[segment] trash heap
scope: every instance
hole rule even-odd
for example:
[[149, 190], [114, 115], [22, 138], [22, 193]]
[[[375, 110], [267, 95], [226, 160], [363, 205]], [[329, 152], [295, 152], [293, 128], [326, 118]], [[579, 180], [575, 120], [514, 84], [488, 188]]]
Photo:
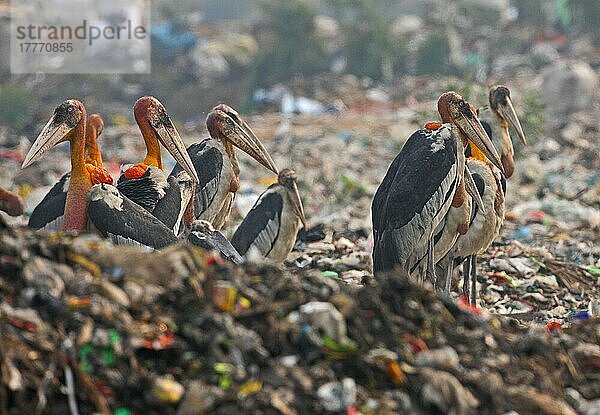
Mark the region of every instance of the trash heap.
[[525, 328], [515, 320], [466, 308], [448, 298], [398, 278], [367, 279], [361, 288], [310, 269], [284, 269], [264, 264], [234, 267], [197, 248], [183, 244], [153, 253], [134, 247], [112, 247], [110, 243], [92, 236], [46, 235], [19, 228], [0, 229], [0, 353], [1, 359], [0, 412], [8, 414], [234, 414], [303, 414], [307, 413], [374, 414], [506, 414], [596, 414], [600, 403], [600, 319], [586, 319], [567, 328], [536, 326]]

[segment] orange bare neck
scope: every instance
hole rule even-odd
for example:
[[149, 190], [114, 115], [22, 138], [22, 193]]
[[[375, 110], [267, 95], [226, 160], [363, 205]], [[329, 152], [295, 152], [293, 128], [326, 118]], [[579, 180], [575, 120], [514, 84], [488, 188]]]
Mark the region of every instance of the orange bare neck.
[[85, 109], [82, 118], [79, 124], [70, 132], [71, 177], [65, 206], [64, 221], [64, 231], [80, 231], [84, 230], [87, 224], [87, 207], [88, 205], [87, 194], [92, 185], [91, 179], [85, 163], [85, 134], [86, 116]]
[[162, 170], [162, 160], [160, 150], [160, 145], [155, 133], [151, 127], [148, 120], [138, 121], [138, 125], [142, 134], [143, 139], [144, 139], [147, 151], [146, 156], [143, 162], [145, 164], [148, 166], [153, 166], [157, 167]]

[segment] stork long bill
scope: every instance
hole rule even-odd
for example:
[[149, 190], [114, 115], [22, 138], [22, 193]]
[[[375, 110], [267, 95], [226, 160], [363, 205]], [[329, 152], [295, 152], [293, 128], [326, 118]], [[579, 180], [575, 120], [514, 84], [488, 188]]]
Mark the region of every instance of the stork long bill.
[[163, 119], [152, 125], [157, 134], [158, 138], [161, 143], [174, 158], [190, 176], [195, 183], [199, 183], [199, 179], [196, 171], [182, 139], [175, 127], [170, 118], [165, 114]]
[[455, 122], [466, 135], [469, 140], [480, 150], [481, 150], [488, 159], [504, 173], [504, 168], [500, 160], [500, 157], [490, 138], [489, 137], [480, 122], [474, 114], [467, 116], [459, 112], [455, 117]]
[[293, 186], [293, 190], [291, 199], [294, 209], [295, 213], [297, 214], [301, 221], [303, 225], [304, 229], [307, 229], [307, 225], [304, 210], [297, 185], [294, 181]]
[[[234, 119], [228, 116], [233, 122], [233, 127], [224, 133], [227, 138], [234, 145], [246, 153], [262, 165], [276, 174], [278, 174], [278, 170], [269, 154], [256, 136], [249, 127], [245, 128]], [[242, 124], [246, 124], [243, 121]]]
[[516, 130], [517, 134], [523, 145], [527, 145], [527, 143], [524, 132], [512, 103], [511, 99], [507, 95], [505, 104], [499, 104], [497, 109], [500, 114], [503, 118], [507, 120], [514, 130]]
[[467, 165], [465, 165], [464, 175], [465, 187], [466, 192], [470, 195], [481, 211], [482, 213], [486, 212], [484, 204], [480, 194], [479, 193], [471, 173]]
[[41, 157], [46, 151], [63, 141], [65, 137], [76, 125], [71, 126], [67, 120], [61, 120], [57, 115], [56, 111], [44, 127], [32, 145], [23, 162], [21, 168], [26, 168], [41, 158]]
[[255, 134], [250, 127], [245, 121], [240, 119], [239, 122], [240, 127], [255, 144], [260, 150], [268, 164], [267, 168], [276, 174], [278, 174], [278, 170], [272, 158], [262, 143]]

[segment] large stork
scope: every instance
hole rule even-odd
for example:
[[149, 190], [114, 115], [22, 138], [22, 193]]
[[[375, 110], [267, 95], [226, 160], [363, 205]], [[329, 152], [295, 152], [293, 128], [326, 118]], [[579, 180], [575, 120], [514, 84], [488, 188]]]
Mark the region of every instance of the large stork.
[[509, 125], [516, 131], [522, 143], [526, 145], [525, 136], [510, 98], [510, 92], [507, 87], [499, 85], [491, 88], [489, 95], [489, 106], [482, 107], [478, 111], [481, 122], [488, 134], [499, 148], [500, 155], [505, 174], [488, 160], [485, 155], [469, 146], [466, 152], [468, 156], [467, 165], [472, 173], [478, 192], [483, 200], [484, 210], [475, 207], [470, 217], [470, 226], [468, 231], [458, 237], [452, 249], [438, 263], [436, 267], [438, 271], [446, 274], [445, 290], [449, 292], [454, 268], [459, 264], [463, 263], [463, 290], [470, 303], [474, 305], [476, 301], [477, 255], [485, 251], [498, 235], [504, 219], [506, 187], [506, 179], [514, 173], [514, 154], [512, 142], [509, 131]]
[[374, 239], [373, 257], [375, 273], [396, 270], [406, 276], [418, 276], [421, 281], [426, 273], [435, 283], [434, 270], [434, 249], [433, 232], [446, 215], [451, 205], [458, 206], [463, 204], [469, 189], [474, 193], [465, 167], [464, 149], [469, 143], [478, 148], [501, 168], [501, 163], [498, 155], [471, 105], [455, 92], [448, 92], [441, 95], [438, 101], [438, 110], [444, 124], [433, 125], [428, 128], [416, 131], [408, 140], [390, 166], [374, 197], [372, 208]]
[[[146, 155], [143, 161], [134, 165], [126, 166], [117, 183], [117, 188], [122, 194], [154, 215], [177, 235], [181, 233], [180, 225], [185, 211], [192, 197], [193, 187], [192, 182], [198, 182], [197, 173], [180, 136], [162, 104], [155, 97], [145, 96], [138, 99], [134, 106], [134, 115], [145, 143], [146, 149]], [[162, 144], [174, 158], [186, 174], [184, 179], [178, 180], [178, 176], [168, 177], [163, 170], [160, 144]]]
[[294, 246], [299, 229], [303, 226], [306, 228], [306, 221], [301, 200], [296, 182], [298, 178], [294, 170], [284, 169], [278, 174], [278, 183], [272, 185], [264, 192], [260, 196], [255, 204], [239, 226], [234, 234], [231, 242], [241, 255], [252, 256], [253, 252], [276, 262], [283, 262]]
[[[206, 122], [210, 137], [192, 145], [187, 149], [199, 179], [195, 192], [194, 214], [196, 218], [211, 222], [215, 229], [220, 229], [224, 224], [230, 212], [235, 192], [239, 189], [239, 178], [240, 170], [234, 147], [239, 148], [268, 169], [277, 174], [278, 171], [270, 155], [248, 125], [235, 110], [224, 104], [219, 104], [209, 113]], [[178, 163], [173, 169], [170, 176], [180, 181], [186, 180], [181, 167]]]
[[[34, 229], [55, 230], [63, 230], [64, 213], [68, 190], [70, 182], [71, 173], [67, 172], [60, 179], [49, 191], [38, 205], [34, 209], [29, 219], [28, 226]], [[104, 123], [100, 114], [93, 114], [89, 116], [86, 126], [85, 150], [85, 167], [90, 176], [92, 184], [104, 183], [113, 184], [113, 180], [110, 174], [103, 166], [103, 162], [98, 143], [98, 139], [104, 130]]]

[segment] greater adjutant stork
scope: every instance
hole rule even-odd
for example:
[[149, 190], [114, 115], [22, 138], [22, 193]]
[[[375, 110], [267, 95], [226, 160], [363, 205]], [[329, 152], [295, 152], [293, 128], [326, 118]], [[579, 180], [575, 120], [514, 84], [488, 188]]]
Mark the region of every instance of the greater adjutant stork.
[[[176, 236], [181, 233], [180, 225], [185, 211], [192, 197], [193, 188], [192, 183], [198, 181], [197, 173], [180, 136], [162, 104], [155, 97], [145, 96], [138, 99], [134, 106], [134, 116], [140, 130], [146, 146], [146, 155], [143, 161], [134, 165], [126, 167], [117, 182], [117, 189], [125, 196], [151, 213], [165, 224]], [[184, 180], [179, 180], [178, 176], [168, 177], [163, 170], [160, 145], [161, 143], [174, 158], [186, 174]]]
[[373, 259], [375, 273], [396, 270], [407, 276], [418, 276], [421, 281], [424, 277], [423, 263], [429, 277], [434, 280], [434, 230], [447, 214], [450, 207], [462, 205], [467, 196], [465, 187], [472, 189], [465, 166], [464, 148], [472, 143], [497, 164], [501, 166], [499, 157], [484, 129], [475, 114], [475, 109], [456, 92], [448, 92], [441, 95], [438, 101], [438, 110], [444, 124], [430, 125], [425, 129], [416, 131], [408, 140], [390, 166], [374, 197], [372, 208], [374, 238]]
[[[219, 104], [209, 113], [206, 122], [210, 137], [189, 146], [187, 150], [199, 178], [194, 197], [194, 210], [195, 218], [211, 222], [215, 229], [220, 229], [224, 224], [230, 212], [235, 192], [239, 189], [239, 177], [240, 171], [238, 161], [234, 150], [234, 146], [242, 150], [268, 169], [277, 174], [278, 170], [268, 152], [247, 124], [234, 109], [224, 104]], [[178, 164], [173, 169], [170, 176], [178, 180], [185, 180], [185, 176], [182, 171], [182, 167]]]
[[255, 204], [239, 226], [234, 234], [231, 242], [240, 254], [246, 256], [251, 256], [253, 252], [276, 262], [283, 262], [294, 246], [299, 229], [303, 226], [306, 228], [306, 221], [302, 204], [297, 185], [297, 176], [294, 170], [284, 169], [278, 174], [278, 182], [272, 185], [264, 192], [260, 196]]
[[[67, 192], [70, 184], [71, 173], [67, 172], [60, 179], [49, 191], [38, 205], [34, 209], [29, 219], [28, 226], [33, 229], [56, 230], [63, 230], [64, 213], [67, 196]], [[100, 114], [93, 114], [89, 116], [86, 126], [85, 150], [85, 169], [89, 173], [92, 184], [104, 183], [113, 184], [113, 180], [110, 174], [103, 166], [103, 162], [98, 143], [98, 139], [104, 130], [104, 123]]]
[[512, 142], [509, 131], [509, 126], [515, 129], [522, 143], [526, 145], [525, 136], [510, 98], [510, 92], [507, 87], [499, 85], [491, 88], [489, 95], [489, 106], [482, 107], [477, 111], [482, 123], [488, 134], [500, 149], [500, 155], [505, 174], [490, 162], [485, 156], [475, 149], [468, 147], [466, 152], [468, 156], [467, 165], [472, 173], [479, 193], [482, 199], [486, 210], [481, 210], [475, 207], [470, 217], [470, 227], [466, 233], [459, 235], [453, 247], [446, 256], [440, 259], [436, 267], [438, 272], [446, 272], [445, 291], [450, 291], [451, 280], [454, 269], [459, 264], [463, 263], [463, 290], [470, 303], [474, 305], [476, 301], [476, 279], [477, 275], [476, 260], [477, 255], [485, 251], [498, 235], [504, 219], [506, 187], [506, 178], [511, 176], [514, 171], [514, 154]]
[[[40, 158], [47, 150], [64, 141], [70, 141], [71, 171], [64, 211], [63, 230], [78, 232], [88, 229], [94, 228], [117, 243], [133, 242], [155, 248], [160, 248], [179, 241], [170, 229], [144, 209], [124, 196], [112, 185], [104, 183], [94, 185], [92, 172], [86, 167], [84, 151], [85, 147], [86, 113], [84, 106], [80, 101], [72, 99], [64, 102], [55, 109], [54, 113], [34, 143], [25, 158], [22, 168], [27, 167]], [[167, 148], [178, 145], [170, 135], [166, 135], [163, 142]], [[156, 125], [160, 124], [160, 119], [151, 121]]]

